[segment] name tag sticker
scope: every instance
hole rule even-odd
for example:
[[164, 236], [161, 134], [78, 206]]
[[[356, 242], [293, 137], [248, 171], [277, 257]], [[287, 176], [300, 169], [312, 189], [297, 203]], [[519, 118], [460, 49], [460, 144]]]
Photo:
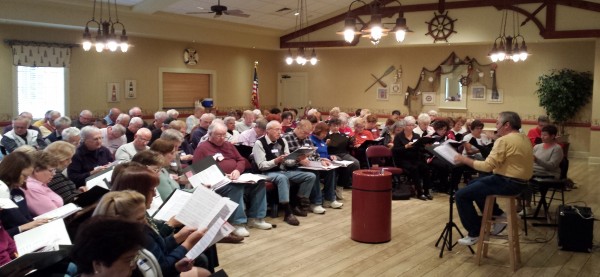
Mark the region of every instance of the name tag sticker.
[[277, 149], [271, 149], [271, 152], [274, 153], [279, 153], [279, 150]]
[[325, 143], [321, 143], [321, 146], [324, 147], [326, 146]]
[[363, 136], [365, 135], [361, 136], [361, 138], [366, 139], [367, 137], [368, 136]]
[[20, 195], [17, 195], [13, 197], [13, 200], [15, 203], [20, 202], [25, 199]]
[[223, 157], [222, 153], [215, 153], [217, 154], [213, 155], [213, 157], [215, 160], [220, 162], [221, 161], [224, 159], [224, 155]]

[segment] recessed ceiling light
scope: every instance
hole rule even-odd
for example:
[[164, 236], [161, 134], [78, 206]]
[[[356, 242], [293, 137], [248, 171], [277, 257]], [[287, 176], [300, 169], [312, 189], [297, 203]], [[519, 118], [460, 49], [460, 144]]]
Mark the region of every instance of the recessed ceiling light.
[[296, 16], [300, 15], [300, 13], [301, 12], [297, 11], [293, 14]]

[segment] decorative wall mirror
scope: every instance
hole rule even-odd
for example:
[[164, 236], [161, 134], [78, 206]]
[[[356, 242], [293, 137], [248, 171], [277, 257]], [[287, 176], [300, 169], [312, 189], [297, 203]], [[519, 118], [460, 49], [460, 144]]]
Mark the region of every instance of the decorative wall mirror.
[[463, 86], [464, 78], [468, 76], [468, 65], [464, 65], [464, 64], [449, 68], [451, 69], [448, 73], [443, 70], [445, 66], [442, 67], [442, 71], [440, 75], [439, 96], [439, 109], [466, 109], [467, 91], [467, 86]]

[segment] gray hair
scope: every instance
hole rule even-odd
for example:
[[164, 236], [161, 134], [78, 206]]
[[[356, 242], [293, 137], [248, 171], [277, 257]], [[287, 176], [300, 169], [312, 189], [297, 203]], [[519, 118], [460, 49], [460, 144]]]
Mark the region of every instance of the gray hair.
[[84, 142], [88, 137], [90, 137], [95, 134], [101, 132], [99, 131], [101, 130], [94, 126], [86, 126], [82, 128], [81, 131], [80, 136], [81, 134], [81, 138]]
[[89, 116], [93, 116], [93, 113], [89, 110], [82, 110], [79, 115], [79, 116], [83, 116], [87, 115]]
[[431, 117], [426, 113], [422, 113], [418, 115], [417, 121], [420, 123], [427, 123], [427, 124], [431, 123]]
[[249, 110], [245, 110], [243, 113], [243, 117], [253, 115], [251, 116], [255, 116], [255, 113], [253, 111]]
[[165, 139], [165, 140], [182, 142], [184, 141], [184, 137], [183, 136], [179, 130], [172, 129], [168, 129], [163, 131], [160, 137], [161, 139]]
[[61, 132], [62, 140], [67, 141], [72, 137], [78, 136], [82, 133], [81, 132], [78, 128], [74, 127], [70, 127], [65, 129]]
[[119, 114], [119, 115], [116, 120], [117, 122], [121, 122], [121, 121], [125, 120], [125, 118], [128, 120], [132, 119], [131, 118], [128, 114], [123, 113]]
[[216, 120], [212, 122], [212, 123], [208, 128], [207, 134], [209, 135], [207, 136], [211, 136], [214, 131], [218, 130], [227, 131], [227, 128], [225, 124], [220, 120]]
[[169, 109], [166, 113], [167, 113], [168, 117], [175, 118], [179, 116], [179, 112], [177, 110], [173, 109]]
[[129, 115], [133, 115], [135, 111], [138, 111], [139, 110], [141, 114], [141, 111], [142, 113], [141, 108], [137, 107], [132, 107], [129, 111]]
[[392, 131], [397, 129], [400, 128], [404, 128], [406, 125], [406, 121], [403, 119], [401, 119], [397, 121], [391, 126], [390, 130], [391, 129]]
[[431, 110], [426, 113], [430, 116], [434, 116], [434, 117], [438, 115], [438, 112], [435, 110]]
[[225, 117], [223, 120], [224, 123], [226, 124], [230, 122], [235, 122], [236, 120], [236, 118], [231, 116], [227, 116], [229, 117]]
[[130, 124], [130, 125], [133, 124], [139, 124], [143, 125], [143, 119], [139, 117], [133, 117], [132, 119], [131, 117]]
[[281, 123], [280, 122], [276, 120], [271, 120], [273, 121], [268, 122], [266, 126], [266, 129], [271, 129], [275, 127], [280, 127], [281, 125]]
[[258, 119], [254, 122], [256, 123], [255, 126], [256, 127], [263, 130], [266, 130], [267, 126], [268, 123], [266, 119], [261, 118], [259, 119]]
[[126, 129], [123, 125], [119, 124], [114, 124], [116, 125], [112, 126], [112, 133], [117, 132], [121, 133], [121, 137], [123, 135], [125, 135]]
[[520, 116], [515, 112], [509, 111], [499, 112], [499, 117], [501, 120], [502, 124], [508, 122], [512, 129], [515, 130], [519, 130], [521, 127], [521, 121]]
[[407, 116], [402, 120], [404, 120], [406, 125], [411, 124], [416, 124], [416, 119], [412, 116]]
[[51, 110], [52, 111], [48, 111], [47, 115], [46, 113], [46, 118], [49, 119], [50, 119], [55, 116], [61, 116], [61, 113], [59, 111]]
[[215, 120], [215, 115], [211, 113], [206, 113], [202, 115], [200, 119], [203, 120], [208, 120], [212, 121]]
[[166, 112], [162, 111], [158, 111], [154, 114], [154, 118], [157, 120], [160, 119], [166, 119], [168, 116]]
[[55, 120], [54, 119], [54, 124], [56, 128], [62, 128], [60, 127], [70, 126], [72, 122], [70, 118], [65, 116], [61, 117], [60, 117]]
[[318, 112], [318, 110], [314, 108], [310, 109], [307, 113], [307, 116], [313, 115]]
[[31, 119], [25, 116], [18, 116], [14, 118], [12, 122], [13, 122], [14, 125], [14, 122], [19, 121], [26, 122], [28, 127], [29, 127], [31, 123]]

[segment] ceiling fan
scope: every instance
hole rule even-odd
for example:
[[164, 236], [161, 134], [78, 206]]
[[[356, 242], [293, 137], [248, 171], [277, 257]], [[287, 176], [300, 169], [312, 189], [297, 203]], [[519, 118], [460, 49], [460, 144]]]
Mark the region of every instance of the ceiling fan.
[[214, 5], [210, 7], [211, 12], [188, 12], [185, 14], [206, 14], [215, 13], [214, 17], [218, 17], [224, 14], [227, 15], [242, 17], [247, 17], [251, 16], [249, 14], [245, 14], [244, 11], [238, 10], [230, 10], [225, 6], [220, 5], [220, 0], [218, 0], [218, 1], [217, 5]]

